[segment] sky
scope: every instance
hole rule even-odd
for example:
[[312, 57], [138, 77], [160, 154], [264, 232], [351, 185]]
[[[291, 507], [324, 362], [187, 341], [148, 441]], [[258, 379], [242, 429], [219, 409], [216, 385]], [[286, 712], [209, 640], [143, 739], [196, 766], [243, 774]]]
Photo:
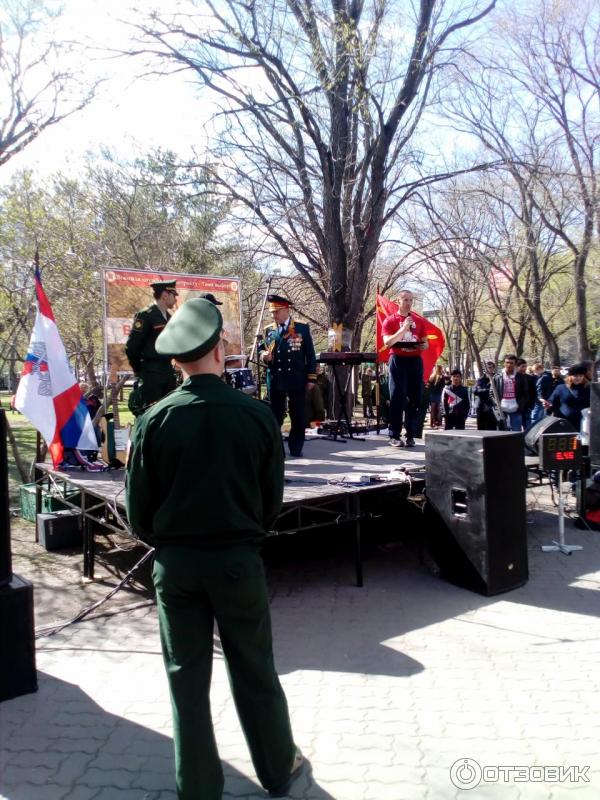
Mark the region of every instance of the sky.
[[[156, 147], [169, 148], [185, 156], [193, 147], [201, 152], [207, 135], [205, 127], [210, 117], [211, 108], [209, 97], [200, 97], [200, 89], [191, 72], [174, 76], [137, 78], [142, 68], [141, 62], [132, 58], [107, 58], [101, 51], [101, 47], [119, 48], [125, 46], [130, 35], [128, 27], [118, 20], [132, 16], [123, 0], [62, 0], [63, 13], [57, 25], [58, 37], [74, 38], [86, 46], [86, 64], [82, 67], [90, 74], [99, 73], [107, 77], [96, 98], [84, 109], [58, 124], [47, 129], [21, 153], [13, 157], [3, 168], [1, 178], [3, 182], [19, 169], [32, 168], [41, 176], [60, 169], [69, 172], [78, 172], [86, 151], [97, 151], [104, 144], [125, 157], [147, 152]], [[167, 8], [172, 1], [175, 6], [178, 0], [161, 0], [161, 9]]]
[[[108, 57], [107, 48], [127, 50], [133, 32], [126, 22], [140, 17], [133, 9], [134, 0], [44, 0], [48, 7], [63, 10], [52, 33], [59, 40], [73, 40], [84, 46], [86, 55], [80, 69], [84, 76], [105, 75], [107, 79], [98, 90], [98, 94], [86, 108], [58, 124], [47, 129], [21, 153], [12, 158], [2, 169], [0, 182], [4, 183], [18, 170], [29, 167], [42, 177], [59, 170], [74, 174], [80, 173], [85, 154], [90, 151], [98, 154], [102, 145], [124, 158], [147, 153], [156, 148], [173, 150], [184, 158], [191, 155], [192, 147], [199, 155], [203, 152], [211, 129], [209, 121], [214, 109], [211, 92], [203, 89], [191, 70], [170, 76], [138, 77], [145, 67], [141, 59], [126, 57]], [[450, 157], [450, 148], [457, 143], [457, 134], [434, 125], [428, 137], [429, 145], [437, 144]], [[154, 0], [162, 14], [187, 8], [195, 0]], [[146, 14], [152, 6], [152, 0], [137, 0]]]

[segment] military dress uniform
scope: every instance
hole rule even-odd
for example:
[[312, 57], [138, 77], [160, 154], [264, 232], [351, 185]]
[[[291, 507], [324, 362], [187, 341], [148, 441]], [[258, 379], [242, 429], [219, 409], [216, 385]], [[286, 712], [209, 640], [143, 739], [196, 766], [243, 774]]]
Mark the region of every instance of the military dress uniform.
[[[213, 653], [213, 627], [216, 619], [234, 699], [259, 781], [276, 797], [281, 786], [285, 790], [300, 756], [293, 741], [286, 699], [274, 667], [268, 595], [259, 545], [280, 511], [283, 494], [283, 456], [279, 429], [267, 406], [233, 389], [213, 373], [194, 375], [138, 418], [133, 432], [126, 487], [127, 512], [134, 532], [156, 547], [153, 577], [156, 590], [161, 641], [172, 699], [177, 789], [180, 800], [220, 800], [223, 788], [223, 774], [212, 727], [209, 696]], [[222, 329], [221, 313], [209, 300], [188, 300], [157, 342], [157, 349], [184, 362], [198, 359], [218, 345]]]
[[[171, 317], [168, 312], [164, 315], [158, 306], [154, 303], [136, 313], [125, 348], [125, 352], [137, 379], [130, 397], [130, 410], [137, 415], [176, 388], [176, 375], [171, 363], [171, 359], [156, 352], [156, 340], [165, 328]], [[175, 287], [175, 281], [167, 281], [153, 283], [152, 286], [162, 286], [166, 289]]]
[[[316, 383], [316, 356], [309, 326], [290, 318], [287, 325], [271, 324], [265, 331], [263, 348], [273, 356], [272, 361], [267, 362], [267, 388], [270, 405], [280, 427], [283, 423], [287, 398], [291, 427], [288, 439], [290, 455], [301, 456], [305, 437], [306, 420], [305, 415], [305, 399], [306, 383]], [[284, 299], [275, 296], [269, 296], [272, 307]], [[272, 301], [272, 297], [278, 298]]]

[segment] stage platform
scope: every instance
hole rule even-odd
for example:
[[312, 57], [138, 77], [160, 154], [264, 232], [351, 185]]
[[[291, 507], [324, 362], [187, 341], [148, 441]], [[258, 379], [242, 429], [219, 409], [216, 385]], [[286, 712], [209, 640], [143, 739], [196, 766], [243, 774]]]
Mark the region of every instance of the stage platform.
[[[285, 484], [283, 509], [270, 536], [289, 534], [337, 525], [347, 525], [352, 537], [357, 585], [362, 586], [361, 520], [377, 517], [377, 508], [383, 494], [390, 493], [403, 500], [421, 497], [425, 482], [425, 448], [420, 440], [415, 448], [391, 448], [386, 434], [369, 433], [360, 439], [333, 440], [314, 433], [308, 433], [302, 458], [287, 457], [285, 464]], [[60, 496], [66, 506], [82, 510], [84, 525], [83, 567], [84, 578], [94, 579], [95, 535], [107, 532], [137, 538], [127, 522], [125, 507], [125, 469], [94, 473], [79, 470], [59, 471], [44, 463], [36, 465], [36, 482], [39, 487]], [[140, 546], [149, 547], [139, 539]]]

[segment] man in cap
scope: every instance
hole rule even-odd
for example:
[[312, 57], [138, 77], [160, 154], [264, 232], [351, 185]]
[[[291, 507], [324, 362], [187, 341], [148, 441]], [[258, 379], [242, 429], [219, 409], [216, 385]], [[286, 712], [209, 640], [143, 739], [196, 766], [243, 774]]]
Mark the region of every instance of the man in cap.
[[283, 456], [279, 430], [268, 408], [222, 382], [225, 354], [222, 336], [223, 320], [217, 306], [202, 298], [187, 301], [156, 342], [157, 353], [175, 360], [186, 379], [180, 387], [150, 408], [135, 424], [128, 465], [126, 498], [129, 520], [136, 534], [156, 548], [153, 578], [156, 591], [162, 647], [172, 698], [177, 789], [180, 800], [218, 800], [222, 795], [224, 779], [212, 727], [209, 696], [213, 648], [213, 627], [216, 620], [235, 702], [259, 781], [274, 797], [283, 796], [307, 763], [294, 745], [286, 700], [274, 668], [268, 594], [258, 546], [280, 511], [283, 494]]
[[175, 280], [161, 280], [150, 284], [153, 291], [154, 303], [136, 313], [125, 348], [125, 352], [137, 379], [129, 399], [130, 410], [136, 415], [140, 414], [150, 405], [156, 402], [174, 389], [176, 385], [176, 377], [170, 358], [158, 354], [155, 347], [156, 340], [171, 318], [169, 311], [176, 305], [177, 292]]
[[200, 298], [208, 300], [210, 302], [214, 305], [219, 306], [224, 304], [221, 301], [217, 300], [214, 294], [210, 293], [204, 293], [198, 296], [200, 297]]
[[272, 410], [279, 425], [282, 425], [285, 414], [286, 398], [291, 422], [291, 428], [288, 438], [289, 455], [301, 457], [305, 438], [305, 392], [314, 388], [317, 379], [316, 370], [316, 357], [309, 326], [293, 319], [290, 313], [292, 305], [291, 300], [278, 295], [273, 294], [266, 296], [274, 323], [266, 328], [261, 360], [267, 366], [267, 388]]

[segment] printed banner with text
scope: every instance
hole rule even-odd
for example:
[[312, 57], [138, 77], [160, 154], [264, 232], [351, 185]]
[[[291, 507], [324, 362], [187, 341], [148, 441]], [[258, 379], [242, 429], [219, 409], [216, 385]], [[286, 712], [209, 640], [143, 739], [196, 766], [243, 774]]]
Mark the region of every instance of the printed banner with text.
[[177, 280], [177, 309], [187, 300], [205, 293], [211, 293], [224, 304], [219, 307], [224, 319], [224, 334], [227, 355], [244, 354], [241, 321], [241, 286], [239, 278], [208, 276], [142, 270], [104, 269], [105, 335], [109, 381], [115, 381], [118, 373], [131, 372], [131, 368], [125, 354], [124, 349], [135, 313], [154, 302], [150, 283], [161, 280]]

